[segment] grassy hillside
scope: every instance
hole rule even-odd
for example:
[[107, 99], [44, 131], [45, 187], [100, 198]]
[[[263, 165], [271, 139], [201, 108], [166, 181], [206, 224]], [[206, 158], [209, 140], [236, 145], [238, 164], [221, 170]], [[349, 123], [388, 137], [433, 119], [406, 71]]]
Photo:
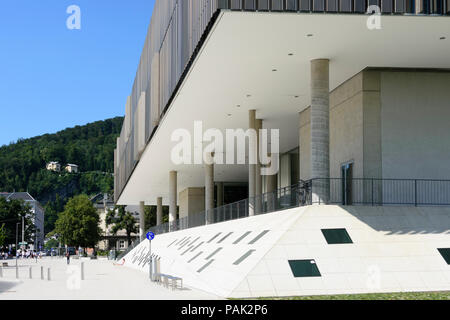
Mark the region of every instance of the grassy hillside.
[[[114, 164], [113, 151], [116, 145], [116, 141], [121, 129], [123, 118], [119, 117], [63, 130], [55, 134], [48, 134], [28, 139], [22, 139], [9, 145], [0, 147], [0, 191], [10, 192], [15, 191], [27, 191], [44, 205], [46, 206], [46, 233], [52, 231], [57, 212], [61, 211], [68, 198], [82, 193], [92, 195], [101, 192], [112, 192], [113, 186], [113, 168]], [[44, 166], [51, 161], [58, 161], [63, 165], [67, 163], [77, 164], [80, 170], [79, 174], [56, 173], [47, 171]]]

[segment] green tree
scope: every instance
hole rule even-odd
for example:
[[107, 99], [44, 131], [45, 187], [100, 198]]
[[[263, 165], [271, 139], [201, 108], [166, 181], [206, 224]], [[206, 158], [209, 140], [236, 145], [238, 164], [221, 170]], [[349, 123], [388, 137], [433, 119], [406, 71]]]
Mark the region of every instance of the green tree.
[[59, 246], [59, 242], [58, 241], [54, 239], [50, 239], [45, 245], [45, 249], [50, 250], [51, 248], [55, 248]]
[[71, 247], [94, 248], [100, 239], [101, 235], [101, 231], [99, 227], [100, 217], [95, 207], [86, 195], [79, 195], [69, 200], [65, 207], [64, 211], [60, 213], [56, 225], [55, 232], [60, 235], [61, 242]]
[[128, 245], [131, 245], [132, 238], [130, 234], [138, 232], [137, 223], [136, 219], [134, 218], [133, 214], [125, 210], [125, 206], [117, 206], [113, 209], [108, 211], [105, 221], [107, 226], [112, 226], [111, 231], [114, 235], [121, 230], [125, 230], [127, 237]]
[[[151, 228], [152, 227], [156, 226], [157, 222], [157, 216], [156, 218], [157, 208], [156, 206], [145, 206], [145, 211], [144, 209], [145, 217], [145, 224], [144, 229], [147, 230]], [[169, 207], [167, 206], [163, 206], [163, 210], [162, 223], [165, 223], [169, 221]]]
[[34, 243], [33, 234], [36, 230], [32, 221], [33, 215], [31, 207], [22, 200], [13, 199], [11, 200], [7, 200], [3, 197], [0, 197], [0, 222], [3, 226], [4, 223], [4, 232], [5, 236], [4, 243], [7, 244], [15, 244], [16, 240], [16, 224], [20, 222], [19, 231], [19, 235], [21, 240], [21, 234], [20, 236], [21, 229], [22, 217], [24, 217], [25, 231], [24, 237], [25, 241], [30, 243]]
[[1, 246], [2, 248], [5, 243], [6, 235], [6, 231], [5, 224], [2, 224], [1, 228], [0, 229], [0, 248]]

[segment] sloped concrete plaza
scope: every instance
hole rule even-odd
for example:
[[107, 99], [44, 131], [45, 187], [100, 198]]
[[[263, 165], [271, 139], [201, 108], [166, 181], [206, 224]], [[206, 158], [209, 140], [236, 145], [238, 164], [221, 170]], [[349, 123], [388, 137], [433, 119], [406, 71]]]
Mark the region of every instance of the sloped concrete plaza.
[[[0, 300], [44, 300], [48, 299], [65, 300], [136, 300], [212, 300], [219, 299], [219, 297], [200, 291], [188, 288], [174, 291], [150, 282], [147, 275], [140, 271], [113, 264], [110, 260], [89, 260], [85, 259], [79, 260], [72, 259], [69, 269], [65, 259], [48, 257], [38, 260], [19, 260], [19, 280], [16, 280], [15, 260], [8, 260], [9, 267], [3, 269], [3, 276], [0, 280]], [[81, 262], [84, 262], [84, 280], [80, 282]], [[47, 269], [51, 268], [51, 281], [47, 280]], [[41, 266], [44, 266], [44, 280], [41, 280]], [[33, 279], [29, 280], [29, 270], [31, 266]]]

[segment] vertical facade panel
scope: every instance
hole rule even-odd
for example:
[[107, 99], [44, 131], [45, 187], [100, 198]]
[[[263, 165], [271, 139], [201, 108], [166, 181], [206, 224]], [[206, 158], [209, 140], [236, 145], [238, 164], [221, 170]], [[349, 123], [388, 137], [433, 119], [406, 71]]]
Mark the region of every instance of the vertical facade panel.
[[338, 0], [327, 0], [327, 4], [326, 9], [327, 12], [337, 12], [338, 10]]
[[394, 1], [392, 0], [381, 0], [381, 12], [384, 13], [393, 13], [394, 11]]
[[316, 12], [324, 12], [325, 10], [325, 0], [313, 0], [313, 11]]
[[406, 11], [406, 0], [395, 0], [395, 13], [405, 13]]
[[271, 0], [258, 0], [258, 7], [257, 9], [261, 11], [269, 11], [270, 9], [270, 5], [269, 1]]
[[271, 10], [274, 11], [282, 11], [283, 9], [283, 0], [271, 0]]
[[243, 9], [245, 10], [249, 10], [253, 11], [256, 10], [256, 0], [244, 0], [244, 4]]
[[299, 10], [302, 12], [308, 12], [312, 10], [311, 0], [299, 0]]
[[409, 13], [410, 14], [415, 13], [416, 8], [415, 1], [416, 0], [406, 0], [405, 3], [406, 3], [405, 12], [405, 13]]
[[340, 12], [351, 12], [353, 7], [353, 1], [351, 0], [340, 0], [339, 11]]
[[233, 10], [241, 10], [242, 8], [242, 6], [241, 1], [243, 0], [231, 0], [231, 5], [230, 9]]
[[443, 0], [431, 0], [430, 7], [430, 13], [433, 14], [443, 14]]
[[285, 6], [285, 10], [288, 11], [297, 11], [298, 9], [298, 0], [286, 0]]
[[353, 0], [354, 4], [353, 11], [358, 13], [362, 13], [366, 12], [366, 1], [364, 0]]
[[418, 14], [426, 14], [430, 13], [430, 0], [415, 0], [415, 5], [416, 3], [415, 9], [415, 13]]

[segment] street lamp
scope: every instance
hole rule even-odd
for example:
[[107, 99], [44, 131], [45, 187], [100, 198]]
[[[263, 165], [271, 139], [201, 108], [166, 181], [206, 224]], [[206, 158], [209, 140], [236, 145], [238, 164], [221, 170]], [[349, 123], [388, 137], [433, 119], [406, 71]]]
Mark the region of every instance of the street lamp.
[[19, 224], [22, 224], [19, 222], [17, 223], [16, 224], [16, 248], [15, 246], [16, 251], [15, 256], [16, 254], [16, 270], [17, 268], [18, 262], [17, 264], [18, 256], [18, 228]]

